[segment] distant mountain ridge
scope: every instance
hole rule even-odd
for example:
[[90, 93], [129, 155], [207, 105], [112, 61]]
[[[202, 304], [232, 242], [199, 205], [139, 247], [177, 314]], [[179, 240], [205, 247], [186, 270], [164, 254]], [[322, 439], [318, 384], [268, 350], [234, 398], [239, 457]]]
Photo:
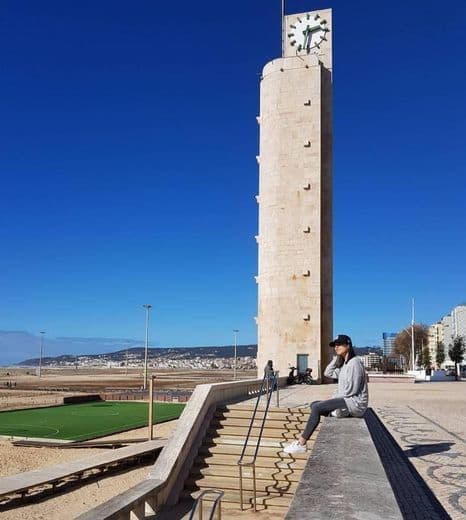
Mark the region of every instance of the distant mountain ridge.
[[[144, 343], [140, 340], [125, 338], [106, 338], [84, 337], [54, 337], [46, 333], [44, 337], [44, 354], [50, 357], [60, 356], [65, 354], [74, 355], [78, 353], [83, 354], [101, 352], [113, 352], [125, 348], [140, 346]], [[0, 365], [14, 365], [24, 359], [32, 359], [39, 355], [39, 350], [41, 338], [39, 334], [35, 334], [25, 331], [16, 331], [0, 330]]]
[[[228, 345], [226, 346], [182, 347], [170, 347], [148, 348], [148, 359], [162, 358], [176, 360], [176, 359], [215, 358], [234, 358], [234, 345]], [[42, 365], [68, 365], [85, 360], [104, 360], [109, 362], [122, 363], [129, 359], [143, 359], [145, 350], [144, 347], [132, 347], [127, 349], [123, 349], [108, 353], [71, 355], [67, 354], [53, 357], [42, 357]], [[237, 345], [237, 357], [257, 357], [257, 344], [249, 345]], [[378, 347], [365, 347], [359, 348], [355, 347], [356, 355], [364, 355], [370, 352], [374, 352], [378, 354], [382, 354], [382, 349]], [[39, 358], [30, 358], [16, 364], [19, 366], [38, 366], [39, 362]]]
[[[204, 347], [170, 347], [148, 348], [148, 360], [158, 358], [181, 359], [208, 358], [234, 358], [234, 346], [206, 346]], [[67, 364], [78, 362], [83, 359], [95, 360], [99, 359], [111, 362], [125, 362], [126, 358], [133, 359], [143, 359], [145, 350], [145, 347], [134, 347], [108, 353], [71, 355], [67, 354], [53, 357], [42, 357], [42, 365], [55, 364]], [[255, 358], [257, 355], [257, 345], [237, 345], [237, 357], [243, 357], [249, 356]], [[39, 362], [39, 358], [32, 358], [17, 363], [18, 366], [38, 366]]]

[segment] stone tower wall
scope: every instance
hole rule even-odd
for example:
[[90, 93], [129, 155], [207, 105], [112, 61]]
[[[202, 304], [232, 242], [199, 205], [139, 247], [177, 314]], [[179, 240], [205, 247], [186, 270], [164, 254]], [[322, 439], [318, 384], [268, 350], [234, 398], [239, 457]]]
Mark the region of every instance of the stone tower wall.
[[331, 109], [331, 70], [325, 66], [325, 62], [331, 66], [331, 45], [330, 58], [324, 59], [316, 55], [290, 56], [275, 60], [265, 66], [262, 77], [260, 102], [259, 209], [259, 233], [257, 238], [259, 250], [258, 289], [258, 369], [260, 376], [267, 361], [272, 358], [275, 367], [283, 376], [290, 365], [296, 366], [297, 354], [308, 354], [308, 361], [314, 376], [320, 378], [322, 366], [329, 361], [331, 353], [328, 344], [332, 336], [333, 309], [332, 304], [332, 132]]

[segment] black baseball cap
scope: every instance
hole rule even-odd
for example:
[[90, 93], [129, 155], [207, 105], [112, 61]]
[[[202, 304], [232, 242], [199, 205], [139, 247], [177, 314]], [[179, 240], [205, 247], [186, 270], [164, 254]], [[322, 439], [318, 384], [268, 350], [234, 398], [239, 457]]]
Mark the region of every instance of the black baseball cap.
[[337, 345], [348, 345], [352, 346], [352, 341], [350, 337], [346, 335], [342, 334], [339, 334], [334, 340], [329, 343], [330, 348], [331, 347], [335, 347]]

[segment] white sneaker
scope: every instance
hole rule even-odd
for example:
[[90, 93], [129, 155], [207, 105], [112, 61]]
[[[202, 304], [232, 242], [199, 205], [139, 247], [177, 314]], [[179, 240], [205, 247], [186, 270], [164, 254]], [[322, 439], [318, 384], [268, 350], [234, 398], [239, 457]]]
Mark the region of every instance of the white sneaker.
[[300, 444], [299, 441], [295, 440], [284, 448], [283, 451], [288, 454], [301, 453], [306, 453], [307, 449], [305, 448], [307, 447]]

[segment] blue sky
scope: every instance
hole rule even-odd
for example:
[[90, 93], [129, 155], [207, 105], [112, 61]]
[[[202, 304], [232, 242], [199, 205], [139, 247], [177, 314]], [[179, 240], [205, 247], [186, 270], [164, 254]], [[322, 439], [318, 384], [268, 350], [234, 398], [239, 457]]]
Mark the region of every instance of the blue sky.
[[[44, 328], [50, 336], [143, 338], [145, 302], [153, 304], [151, 343], [155, 345], [232, 344], [232, 329], [238, 327], [240, 343], [255, 343], [257, 247], [253, 236], [257, 233], [258, 127], [259, 76], [264, 64], [280, 54], [280, 1], [193, 2], [127, 1], [4, 1], [0, 10], [1, 80], [0, 87], [0, 169], [1, 181], [0, 330], [25, 330], [35, 334]], [[418, 320], [432, 323], [466, 298], [465, 256], [466, 69], [464, 64], [466, 3], [452, 0], [444, 10], [437, 2], [312, 1], [288, 0], [289, 13], [331, 6], [334, 10], [334, 271], [335, 332], [349, 332], [359, 346], [380, 343], [382, 331], [397, 331], [410, 321], [410, 296], [416, 296]]]

